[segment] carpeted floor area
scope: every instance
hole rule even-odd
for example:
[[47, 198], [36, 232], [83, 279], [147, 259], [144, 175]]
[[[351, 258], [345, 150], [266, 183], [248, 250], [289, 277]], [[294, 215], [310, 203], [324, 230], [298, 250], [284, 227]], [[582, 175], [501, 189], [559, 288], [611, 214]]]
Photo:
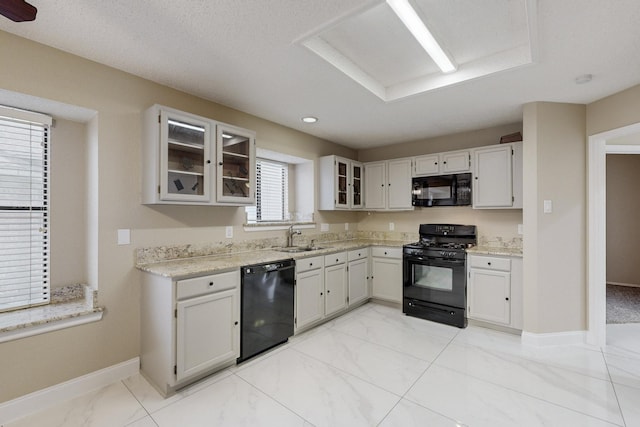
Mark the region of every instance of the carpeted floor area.
[[633, 287], [610, 285], [608, 284], [606, 290], [606, 323], [610, 324], [631, 323], [640, 323], [640, 287]]

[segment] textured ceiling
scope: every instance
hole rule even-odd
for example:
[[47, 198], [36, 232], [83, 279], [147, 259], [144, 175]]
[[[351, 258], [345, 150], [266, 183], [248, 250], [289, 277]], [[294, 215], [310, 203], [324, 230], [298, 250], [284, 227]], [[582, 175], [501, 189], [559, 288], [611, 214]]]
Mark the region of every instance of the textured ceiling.
[[[587, 103], [640, 83], [640, 3], [636, 0], [538, 0], [535, 14], [537, 55], [533, 64], [389, 102], [384, 101], [298, 43], [324, 29], [333, 29], [327, 39], [356, 41], [374, 40], [382, 46], [398, 45], [397, 51], [380, 58], [370, 54], [376, 49], [339, 46], [374, 69], [385, 84], [394, 84], [432, 71], [430, 62], [421, 63], [417, 49], [404, 43], [410, 38], [400, 30], [387, 31], [369, 23], [365, 35], [338, 26], [348, 18], [375, 11], [383, 2], [364, 0], [171, 0], [140, 1], [118, 0], [29, 0], [39, 9], [36, 22], [17, 24], [0, 17], [0, 30], [7, 31], [326, 139], [359, 149], [521, 121], [523, 103], [538, 101]], [[414, 0], [424, 18], [462, 62], [476, 59], [512, 40], [504, 40], [505, 32], [520, 40], [524, 35], [523, 0]], [[574, 78], [585, 73], [594, 74], [592, 83], [575, 85]], [[299, 121], [302, 115], [315, 115], [321, 120], [308, 126]], [[392, 69], [399, 60], [409, 60], [410, 65], [399, 74]]]

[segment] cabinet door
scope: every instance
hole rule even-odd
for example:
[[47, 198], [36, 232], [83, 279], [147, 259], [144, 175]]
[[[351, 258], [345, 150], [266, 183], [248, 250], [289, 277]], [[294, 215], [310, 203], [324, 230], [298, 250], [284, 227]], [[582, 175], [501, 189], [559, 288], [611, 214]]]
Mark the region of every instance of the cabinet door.
[[253, 132], [232, 126], [219, 124], [217, 128], [217, 138], [216, 142], [217, 152], [217, 201], [235, 204], [251, 204], [255, 202], [255, 136]]
[[365, 300], [369, 297], [368, 276], [369, 263], [367, 258], [364, 258], [349, 262], [348, 269], [348, 302], [349, 306], [359, 303]]
[[388, 209], [412, 209], [412, 184], [411, 159], [390, 160], [387, 167], [388, 181], [387, 189]]
[[211, 122], [170, 111], [161, 110], [160, 115], [160, 199], [170, 201], [203, 202], [210, 202], [211, 160], [210, 156], [211, 136]]
[[335, 208], [349, 208], [349, 192], [350, 182], [349, 169], [350, 167], [349, 160], [336, 157], [335, 164]]
[[473, 208], [511, 207], [513, 203], [512, 178], [512, 149], [510, 145], [505, 146], [494, 146], [476, 150], [474, 155], [475, 163], [473, 194]]
[[420, 176], [433, 175], [438, 174], [440, 170], [439, 161], [439, 154], [431, 155], [418, 156], [414, 158], [414, 176]]
[[351, 199], [350, 206], [353, 209], [358, 209], [363, 207], [363, 167], [362, 163], [352, 161], [350, 164], [350, 177], [351, 181], [350, 188]]
[[510, 323], [510, 272], [495, 271], [479, 269], [470, 269], [468, 288], [468, 314], [469, 318], [507, 325]]
[[402, 261], [399, 259], [372, 258], [372, 297], [395, 302], [402, 302]]
[[324, 271], [325, 275], [324, 281], [325, 283], [325, 315], [330, 315], [339, 311], [346, 309], [347, 305], [347, 278], [346, 263], [325, 267]]
[[324, 278], [323, 269], [316, 269], [297, 274], [295, 291], [296, 295], [296, 319], [295, 323], [297, 330], [323, 318], [324, 310]]
[[470, 155], [469, 151], [462, 151], [458, 152], [442, 153], [441, 156], [441, 173], [457, 173], [466, 172], [470, 171], [471, 167], [470, 160]]
[[176, 341], [176, 375], [177, 381], [202, 372], [222, 363], [233, 360], [239, 356], [239, 328], [238, 324], [239, 312], [238, 290], [234, 289], [177, 302]]
[[365, 207], [368, 209], [386, 209], [386, 173], [386, 166], [385, 162], [375, 162], [373, 163], [368, 163], [364, 165], [365, 177]]

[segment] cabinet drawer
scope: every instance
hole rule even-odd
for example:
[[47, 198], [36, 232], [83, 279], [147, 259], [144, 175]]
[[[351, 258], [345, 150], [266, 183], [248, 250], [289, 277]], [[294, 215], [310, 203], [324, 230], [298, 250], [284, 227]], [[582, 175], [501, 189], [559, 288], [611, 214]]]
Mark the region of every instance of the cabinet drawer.
[[360, 259], [365, 258], [368, 256], [369, 250], [368, 248], [363, 248], [361, 249], [360, 249], [349, 251], [348, 256], [348, 260], [351, 261]]
[[296, 269], [297, 273], [317, 269], [323, 267], [323, 256], [315, 256], [317, 257], [312, 257], [300, 259], [296, 260]]
[[493, 270], [506, 271], [511, 271], [511, 260], [506, 258], [501, 258], [495, 257], [485, 256], [469, 255], [469, 266], [472, 268], [480, 268]]
[[394, 258], [401, 259], [402, 257], [402, 248], [378, 247], [372, 247], [371, 250], [372, 257]]
[[177, 281], [177, 299], [179, 300], [205, 294], [212, 293], [235, 288], [239, 285], [239, 270], [229, 272]]
[[345, 252], [341, 252], [339, 253], [332, 254], [324, 256], [324, 263], [325, 267], [329, 267], [330, 266], [345, 263], [347, 259], [347, 253]]

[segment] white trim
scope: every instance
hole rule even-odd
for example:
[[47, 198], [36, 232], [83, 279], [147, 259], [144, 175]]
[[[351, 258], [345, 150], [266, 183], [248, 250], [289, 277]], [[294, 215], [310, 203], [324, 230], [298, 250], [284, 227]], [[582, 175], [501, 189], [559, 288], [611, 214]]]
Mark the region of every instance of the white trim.
[[99, 321], [102, 319], [103, 311], [98, 311], [70, 318], [57, 320], [47, 323], [19, 328], [0, 333], [0, 343], [28, 337], [54, 331], [88, 323]]
[[609, 285], [627, 287], [633, 287], [635, 288], [640, 287], [640, 284], [632, 284], [628, 283], [616, 282], [607, 281], [606, 284]]
[[606, 145], [606, 141], [616, 138], [640, 132], [640, 122], [630, 125], [589, 136], [588, 141], [588, 175], [587, 179], [588, 215], [587, 221], [588, 231], [588, 253], [587, 257], [588, 269], [588, 322], [587, 343], [600, 347], [606, 345], [606, 201], [606, 154], [640, 154], [640, 149], [638, 145]]
[[34, 123], [38, 123], [50, 126], [52, 125], [52, 119], [50, 116], [43, 114], [29, 111], [6, 106], [0, 105], [0, 115], [2, 116]]
[[132, 376], [139, 372], [139, 357], [90, 373], [56, 385], [34, 392], [0, 404], [0, 425], [6, 424], [17, 419], [24, 417], [34, 412], [34, 408], [40, 410], [50, 406], [55, 405]]
[[542, 347], [562, 345], [583, 344], [586, 342], [587, 331], [572, 331], [568, 332], [546, 333], [539, 334], [523, 331], [522, 333], [521, 340], [522, 344], [537, 347]]

